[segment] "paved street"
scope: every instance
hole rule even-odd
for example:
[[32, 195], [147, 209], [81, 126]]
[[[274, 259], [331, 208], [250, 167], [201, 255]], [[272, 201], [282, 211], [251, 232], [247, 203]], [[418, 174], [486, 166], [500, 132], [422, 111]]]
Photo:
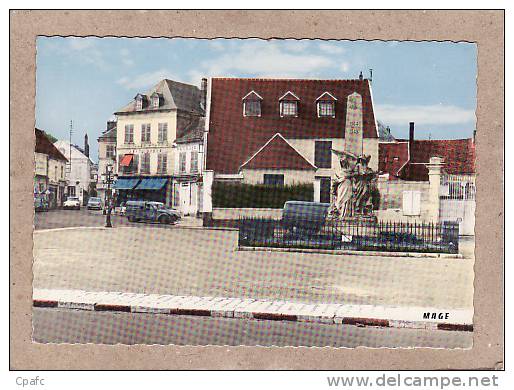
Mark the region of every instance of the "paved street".
[[318, 346], [345, 347], [420, 347], [443, 348], [471, 348], [473, 333], [467, 332], [382, 328], [362, 328], [350, 325], [329, 325], [280, 321], [251, 320], [130, 313], [92, 312], [62, 309], [50, 309], [34, 308], [33, 313], [34, 333], [33, 340], [40, 343], [151, 344], [208, 345]]
[[[34, 236], [34, 287], [52, 289], [79, 289], [89, 291], [112, 291], [180, 295], [238, 297], [320, 303], [369, 304], [374, 305], [439, 307], [451, 309], [472, 308], [473, 290], [473, 258], [468, 255], [472, 252], [473, 241], [463, 244], [464, 259], [435, 259], [290, 253], [247, 252], [236, 251], [237, 232], [171, 227], [162, 229], [157, 225], [119, 223], [114, 229], [95, 228], [48, 231], [35, 231]], [[38, 214], [38, 226], [49, 226], [43, 219], [58, 220], [58, 214], [74, 213], [74, 211]], [[61, 216], [61, 220], [76, 222], [76, 218]], [[85, 212], [91, 225], [96, 218]]]
[[[105, 220], [106, 216], [102, 214], [102, 211], [94, 210], [87, 210], [84, 206], [79, 210], [53, 210], [46, 212], [35, 212], [34, 223], [35, 230], [73, 227], [101, 227], [105, 226]], [[158, 228], [173, 228], [173, 226], [167, 225], [161, 225], [157, 223], [150, 224], [129, 222], [126, 217], [112, 214], [111, 219], [114, 227], [125, 226], [152, 226]], [[184, 217], [179, 223], [180, 226], [201, 226], [201, 221], [192, 217]]]

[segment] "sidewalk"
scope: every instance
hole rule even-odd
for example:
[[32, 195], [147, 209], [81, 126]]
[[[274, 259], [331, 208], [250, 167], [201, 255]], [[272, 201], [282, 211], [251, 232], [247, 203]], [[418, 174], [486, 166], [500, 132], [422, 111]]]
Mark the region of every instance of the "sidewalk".
[[472, 242], [468, 243], [463, 259], [423, 258], [409, 258], [357, 255], [330, 255], [326, 254], [250, 252], [236, 251], [237, 232], [196, 229], [164, 229], [142, 225], [137, 227], [128, 227], [109, 229], [79, 229], [35, 231], [34, 236], [34, 288], [93, 291], [115, 291], [127, 293], [196, 296], [230, 297], [312, 304], [328, 304], [429, 307], [453, 309], [473, 309], [473, 271]]
[[[444, 310], [433, 308], [412, 307], [408, 308], [364, 305], [324, 304], [299, 304], [294, 302], [217, 297], [173, 296], [172, 295], [136, 294], [113, 292], [89, 292], [78, 290], [55, 290], [35, 289], [33, 295], [33, 307], [60, 308], [95, 311], [105, 311], [178, 315], [203, 316], [232, 318], [308, 322], [327, 324], [345, 324], [349, 325], [438, 330], [472, 331], [473, 310]], [[438, 318], [432, 318], [425, 313], [445, 313]]]

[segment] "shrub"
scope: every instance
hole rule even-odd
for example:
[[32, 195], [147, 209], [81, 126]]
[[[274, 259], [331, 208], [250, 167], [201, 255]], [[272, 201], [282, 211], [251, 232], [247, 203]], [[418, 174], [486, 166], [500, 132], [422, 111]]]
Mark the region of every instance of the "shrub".
[[280, 186], [276, 186], [260, 184], [229, 183], [227, 182], [214, 182], [212, 188], [212, 197], [213, 207], [226, 208], [283, 208], [284, 203], [290, 200], [309, 201], [313, 201], [314, 188], [312, 184], [303, 184]]

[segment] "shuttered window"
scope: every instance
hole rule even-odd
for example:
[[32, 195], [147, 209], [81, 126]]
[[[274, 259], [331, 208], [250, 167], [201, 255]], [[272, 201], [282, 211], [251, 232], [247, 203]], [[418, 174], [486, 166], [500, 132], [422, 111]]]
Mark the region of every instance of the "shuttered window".
[[403, 191], [403, 203], [402, 201], [403, 214], [406, 216], [420, 216], [420, 209], [421, 191]]
[[129, 125], [125, 125], [125, 144], [130, 144], [134, 142], [134, 137], [133, 139], [134, 133], [134, 126], [131, 124], [127, 124]]
[[167, 172], [167, 154], [165, 153], [160, 153], [159, 155], [158, 153], [158, 158], [157, 171], [159, 174], [163, 174]]
[[149, 124], [142, 124], [141, 127], [141, 142], [150, 142], [151, 132], [151, 125]]
[[141, 173], [144, 174], [149, 174], [150, 172], [150, 154], [148, 153], [144, 153], [142, 154], [141, 169]]
[[198, 172], [198, 151], [195, 151], [195, 150], [191, 152], [191, 172], [194, 173]]
[[181, 152], [179, 155], [179, 172], [182, 173], [186, 172], [186, 154], [185, 152]]
[[158, 142], [161, 143], [166, 142], [168, 139], [167, 131], [168, 127], [168, 123], [159, 123], [158, 126]]

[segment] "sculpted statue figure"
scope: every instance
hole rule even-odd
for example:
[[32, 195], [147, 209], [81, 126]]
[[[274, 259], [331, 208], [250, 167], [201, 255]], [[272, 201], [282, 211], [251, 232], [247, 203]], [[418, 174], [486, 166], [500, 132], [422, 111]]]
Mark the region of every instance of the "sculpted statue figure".
[[357, 156], [349, 152], [333, 150], [331, 151], [339, 157], [339, 166], [336, 170], [332, 188], [333, 201], [329, 210], [329, 218], [343, 219], [356, 216], [371, 215], [373, 210], [372, 199], [372, 192], [376, 186], [376, 173], [368, 166], [371, 156]]

